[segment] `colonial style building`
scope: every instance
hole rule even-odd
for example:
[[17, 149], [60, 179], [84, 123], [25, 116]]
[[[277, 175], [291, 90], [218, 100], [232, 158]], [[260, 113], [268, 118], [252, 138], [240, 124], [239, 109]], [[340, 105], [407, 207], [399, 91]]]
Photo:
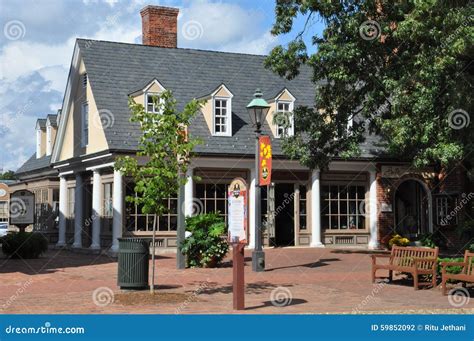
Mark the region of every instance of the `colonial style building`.
[[[270, 222], [265, 232], [265, 244], [280, 246], [354, 246], [378, 248], [385, 237], [397, 230], [413, 238], [432, 231], [441, 225], [447, 231], [452, 231], [454, 220], [443, 225], [442, 220], [454, 207], [463, 187], [458, 181], [464, 174], [439, 174], [435, 169], [413, 170], [405, 163], [385, 157], [377, 147], [377, 137], [368, 134], [360, 157], [350, 160], [334, 160], [327, 170], [309, 169], [285, 157], [281, 149], [282, 130], [293, 133], [293, 119], [286, 128], [275, 124], [273, 118], [275, 112], [291, 112], [298, 106], [313, 106], [314, 86], [311, 69], [303, 67], [299, 76], [291, 81], [280, 78], [263, 67], [265, 56], [177, 48], [177, 9], [148, 5], [141, 12], [144, 44], [133, 44], [77, 39], [75, 46], [55, 142], [50, 155], [29, 160], [20, 170], [24, 175], [30, 164], [41, 163], [34, 176], [59, 177], [59, 221], [57, 235], [57, 245], [96, 250], [110, 247], [115, 252], [118, 248], [118, 238], [124, 235], [151, 236], [154, 217], [142, 214], [140, 207], [125, 202], [125, 196], [134, 195], [132, 181], [113, 168], [116, 158], [123, 155], [135, 155], [140, 134], [139, 125], [130, 122], [130, 113], [127, 103], [129, 96], [150, 111], [160, 114], [153, 104], [153, 97], [165, 90], [172, 90], [180, 109], [195, 97], [206, 101], [188, 132], [204, 141], [197, 148], [188, 173], [185, 188], [185, 214], [218, 211], [225, 219], [227, 214], [226, 189], [235, 176], [243, 177], [249, 183], [249, 248], [253, 247], [255, 228], [255, 211], [254, 130], [246, 110], [256, 88], [260, 88], [271, 107], [263, 127], [264, 133], [271, 137], [274, 157], [272, 185], [263, 190], [262, 207]], [[158, 247], [176, 247], [177, 198], [168, 198], [169, 213], [158, 219]], [[193, 175], [200, 177], [201, 181], [193, 181]], [[54, 188], [49, 186], [54, 201]], [[41, 147], [36, 155], [43, 155]], [[441, 185], [448, 176], [451, 180]]]
[[10, 191], [13, 192], [19, 190], [29, 190], [35, 194], [35, 223], [26, 230], [41, 231], [48, 239], [52, 243], [57, 242], [58, 232], [57, 228], [58, 224], [59, 186], [59, 182], [57, 172], [50, 165], [52, 149], [55, 141], [58, 124], [60, 117], [60, 110], [57, 115], [49, 115], [44, 119], [38, 119], [36, 123], [36, 151], [16, 172], [17, 181], [10, 185]]

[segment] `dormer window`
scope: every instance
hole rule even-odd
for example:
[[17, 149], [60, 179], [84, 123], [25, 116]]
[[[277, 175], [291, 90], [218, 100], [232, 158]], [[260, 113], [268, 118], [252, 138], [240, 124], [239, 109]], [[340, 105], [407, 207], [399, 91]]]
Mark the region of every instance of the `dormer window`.
[[216, 98], [214, 101], [214, 135], [223, 135], [225, 136], [230, 135], [230, 99]]
[[274, 119], [276, 126], [276, 137], [279, 138], [286, 136], [294, 136], [294, 127], [293, 106], [293, 102], [287, 101], [277, 101], [276, 104], [277, 112], [275, 115]]
[[162, 100], [157, 93], [147, 93], [146, 96], [146, 108], [147, 112], [152, 113], [161, 113], [160, 105], [159, 104], [164, 102]]

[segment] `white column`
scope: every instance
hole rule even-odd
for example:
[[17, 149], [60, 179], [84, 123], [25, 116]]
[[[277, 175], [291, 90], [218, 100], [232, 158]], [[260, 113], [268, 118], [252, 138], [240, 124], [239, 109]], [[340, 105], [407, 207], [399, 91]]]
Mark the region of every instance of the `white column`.
[[[184, 192], [184, 213], [185, 217], [192, 216], [193, 212], [194, 202], [194, 196], [193, 189], [194, 185], [193, 180], [193, 168], [189, 167], [186, 173], [186, 182]], [[204, 203], [201, 204], [200, 207], [204, 207]], [[205, 213], [203, 212], [196, 212], [199, 213]]]
[[370, 239], [368, 247], [370, 249], [377, 249], [379, 246], [377, 236], [378, 219], [377, 202], [377, 187], [376, 172], [377, 171], [373, 170], [369, 172], [370, 189], [369, 192], [369, 219]]
[[311, 201], [311, 223], [312, 237], [310, 247], [325, 247], [321, 240], [321, 214], [320, 191], [320, 170], [315, 168], [312, 172]]
[[256, 203], [255, 196], [255, 189], [256, 181], [255, 177], [256, 173], [255, 174], [255, 169], [252, 168], [250, 171], [250, 182], [248, 198], [249, 204], [249, 209], [248, 213], [249, 221], [249, 239], [248, 248], [253, 249], [255, 248], [255, 229], [256, 225], [255, 216], [255, 207]]
[[67, 181], [65, 176], [60, 176], [59, 199], [59, 223], [58, 239], [57, 246], [61, 247], [66, 245], [66, 234], [67, 210]]
[[119, 246], [118, 242], [118, 238], [122, 238], [123, 224], [123, 208], [124, 204], [122, 175], [120, 171], [114, 170], [113, 193], [113, 220], [112, 239], [112, 243], [111, 252], [118, 252]]
[[74, 239], [73, 248], [82, 248], [82, 231], [84, 220], [84, 210], [83, 203], [84, 199], [83, 195], [84, 191], [83, 184], [83, 179], [82, 174], [76, 174], [75, 194], [74, 213]]
[[92, 249], [100, 249], [100, 240], [102, 213], [102, 187], [101, 178], [100, 174], [98, 170], [94, 170], [93, 173], [92, 203], [92, 243], [90, 247]]

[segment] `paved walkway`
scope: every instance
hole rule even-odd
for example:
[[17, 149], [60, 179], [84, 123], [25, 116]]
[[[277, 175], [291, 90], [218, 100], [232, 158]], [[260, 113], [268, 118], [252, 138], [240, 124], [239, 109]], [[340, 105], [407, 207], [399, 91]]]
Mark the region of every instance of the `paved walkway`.
[[[159, 255], [156, 261], [159, 304], [147, 301], [134, 305], [125, 305], [120, 302], [124, 296], [136, 293], [120, 291], [116, 284], [117, 262], [104, 255], [97, 256], [78, 254], [63, 250], [52, 250], [40, 259], [27, 261], [0, 259], [0, 313], [7, 313], [221, 313], [232, 313], [232, 269], [229, 261], [220, 268], [175, 270], [176, 259], [174, 254]], [[266, 249], [266, 271], [262, 273], [251, 272], [251, 253], [246, 251], [246, 310], [238, 313], [284, 313], [365, 313], [369, 312], [392, 313], [408, 313], [412, 312], [427, 313], [474, 313], [474, 300], [456, 296], [449, 298], [441, 295], [439, 289], [415, 291], [411, 282], [399, 277], [394, 283], [373, 285], [370, 280], [370, 257], [367, 251], [302, 248]], [[472, 287], [468, 289], [473, 297]]]

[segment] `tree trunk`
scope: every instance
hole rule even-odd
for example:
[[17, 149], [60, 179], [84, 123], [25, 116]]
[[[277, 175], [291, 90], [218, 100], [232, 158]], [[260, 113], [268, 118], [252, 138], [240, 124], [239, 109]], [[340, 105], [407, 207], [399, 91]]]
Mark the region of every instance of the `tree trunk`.
[[158, 215], [154, 214], [153, 228], [152, 243], [152, 272], [150, 289], [150, 293], [153, 294], [154, 294], [155, 274], [155, 248], [156, 230], [157, 216]]

